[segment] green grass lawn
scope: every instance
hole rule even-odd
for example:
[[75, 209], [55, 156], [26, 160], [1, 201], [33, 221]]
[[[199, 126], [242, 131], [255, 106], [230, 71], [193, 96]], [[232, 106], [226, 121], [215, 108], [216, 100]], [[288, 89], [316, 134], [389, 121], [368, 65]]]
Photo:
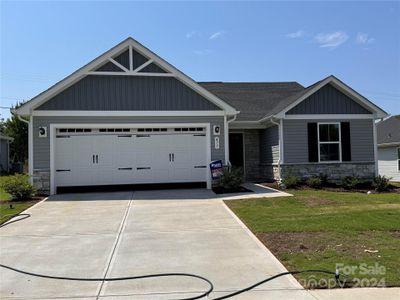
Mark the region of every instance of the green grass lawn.
[[[321, 268], [335, 270], [336, 264], [343, 264], [347, 266], [356, 266], [356, 270], [352, 277], [368, 279], [360, 284], [369, 285], [375, 285], [374, 278], [381, 284], [383, 278], [385, 286], [400, 286], [400, 193], [391, 193], [373, 194], [346, 192], [337, 192], [317, 190], [289, 190], [295, 197], [287, 197], [226, 201], [226, 203], [238, 216], [277, 257], [290, 271]], [[321, 279], [326, 275], [310, 275], [303, 274], [296, 276], [305, 287], [314, 287], [308, 279], [312, 278]], [[385, 274], [365, 274], [363, 267], [377, 266], [385, 266]], [[378, 251], [370, 254], [369, 250]]]
[[[14, 215], [18, 214], [28, 208], [34, 204], [38, 202], [38, 200], [18, 201], [19, 202], [13, 201], [9, 201], [11, 200], [11, 196], [3, 190], [1, 186], [3, 181], [6, 177], [7, 176], [0, 176], [0, 224], [1, 224], [10, 219]], [[9, 208], [11, 203], [13, 208]]]

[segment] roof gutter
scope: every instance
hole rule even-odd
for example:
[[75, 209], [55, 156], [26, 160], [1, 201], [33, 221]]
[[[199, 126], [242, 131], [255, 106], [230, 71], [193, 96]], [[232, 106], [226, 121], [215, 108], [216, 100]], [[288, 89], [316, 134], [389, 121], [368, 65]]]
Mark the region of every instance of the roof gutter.
[[29, 125], [31, 123], [27, 120], [23, 119], [21, 115], [17, 114], [16, 110], [14, 109], [12, 109], [10, 110], [12, 115], [17, 116], [18, 119], [23, 122]]

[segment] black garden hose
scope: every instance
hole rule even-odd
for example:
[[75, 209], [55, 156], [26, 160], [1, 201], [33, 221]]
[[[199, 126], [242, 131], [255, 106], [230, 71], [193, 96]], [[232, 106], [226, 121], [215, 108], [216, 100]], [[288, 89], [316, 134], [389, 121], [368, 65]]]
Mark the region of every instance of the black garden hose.
[[[181, 298], [177, 300], [191, 300], [200, 299], [208, 296], [214, 289], [213, 283], [208, 279], [199, 275], [188, 273], [163, 273], [143, 275], [122, 277], [100, 278], [85, 278], [73, 277], [55, 276], [35, 273], [0, 264], [0, 267], [25, 275], [48, 279], [73, 281], [94, 282], [110, 282], [119, 281], [136, 280], [160, 277], [187, 277], [199, 279], [207, 283], [209, 286], [208, 290], [200, 294], [200, 295], [187, 298]], [[346, 281], [340, 281], [339, 277], [340, 275], [337, 271], [333, 272], [328, 270], [318, 269], [309, 269], [300, 271], [284, 272], [271, 276], [250, 286], [220, 297], [210, 299], [213, 300], [219, 300], [231, 298], [238, 295], [251, 290], [263, 284], [283, 276], [305, 273], [322, 273], [331, 275], [335, 275], [336, 282], [342, 284]], [[1, 224], [0, 228], [18, 221], [20, 221], [30, 217], [30, 214], [19, 214], [14, 217], [22, 216], [22, 218], [18, 218], [14, 220]]]
[[[11, 214], [5, 215], [2, 217], [13, 216], [10, 220], [12, 221], [5, 221], [4, 223], [0, 224], [0, 228], [4, 227], [11, 224], [28, 218], [32, 216], [31, 215], [26, 213], [23, 213], [19, 214]], [[16, 218], [19, 217], [20, 217], [21, 215], [21, 218]], [[17, 219], [14, 219], [15, 218]], [[15, 220], [12, 220], [13, 219]]]
[[73, 277], [55, 276], [35, 273], [22, 270], [12, 267], [6, 265], [0, 264], [0, 267], [22, 274], [41, 278], [50, 279], [71, 281], [94, 282], [109, 282], [120, 281], [135, 280], [151, 278], [162, 277], [189, 277], [199, 279], [207, 283], [209, 286], [208, 290], [204, 292], [197, 296], [185, 298], [180, 298], [180, 300], [191, 300], [200, 299], [206, 297], [213, 291], [214, 287], [211, 281], [206, 278], [199, 275], [187, 273], [162, 273], [145, 275], [133, 276], [122, 277], [100, 278], [85, 278]]

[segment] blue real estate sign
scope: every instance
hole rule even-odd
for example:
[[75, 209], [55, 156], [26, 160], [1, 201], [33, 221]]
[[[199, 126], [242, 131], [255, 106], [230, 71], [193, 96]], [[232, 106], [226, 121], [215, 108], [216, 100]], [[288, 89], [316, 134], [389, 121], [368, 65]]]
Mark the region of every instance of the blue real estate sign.
[[223, 172], [223, 164], [222, 160], [218, 160], [210, 163], [210, 168], [212, 179], [218, 179], [220, 177]]

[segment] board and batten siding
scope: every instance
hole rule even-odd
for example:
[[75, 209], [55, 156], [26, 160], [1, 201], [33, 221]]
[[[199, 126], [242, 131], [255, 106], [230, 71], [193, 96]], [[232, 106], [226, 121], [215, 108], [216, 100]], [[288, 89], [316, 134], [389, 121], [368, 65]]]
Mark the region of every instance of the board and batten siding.
[[70, 110], [119, 111], [129, 110], [150, 111], [162, 110], [171, 111], [194, 111], [221, 110], [220, 108], [175, 78], [168, 77], [113, 76], [99, 75], [89, 75], [55, 96], [37, 108], [36, 110]]
[[[213, 160], [225, 160], [224, 130], [224, 121], [223, 117], [43, 117], [35, 116], [33, 119], [33, 165], [34, 170], [43, 169], [45, 170], [50, 169], [50, 124], [129, 124], [134, 128], [136, 124], [161, 123], [210, 123], [210, 130], [211, 132], [214, 125], [218, 125], [221, 129], [219, 137], [220, 148], [215, 150], [214, 143], [214, 135], [210, 132], [211, 158]], [[48, 137], [42, 138], [39, 137], [39, 128], [44, 126], [48, 128]]]
[[379, 174], [393, 179], [390, 180], [396, 181], [400, 181], [400, 171], [398, 168], [398, 148], [400, 148], [400, 143], [398, 146], [388, 147], [378, 147], [378, 164]]
[[274, 126], [267, 128], [260, 131], [260, 164], [274, 164], [278, 163], [279, 157], [279, 130], [278, 126]]
[[284, 163], [308, 163], [308, 152], [307, 123], [314, 122], [350, 122], [351, 162], [374, 162], [374, 149], [373, 126], [373, 120], [369, 119], [351, 119], [329, 120], [325, 119], [313, 120], [287, 120], [283, 120], [283, 131]]
[[370, 114], [372, 113], [357, 103], [348, 96], [338, 90], [330, 84], [328, 84], [291, 109], [286, 114], [290, 115], [299, 114]]

